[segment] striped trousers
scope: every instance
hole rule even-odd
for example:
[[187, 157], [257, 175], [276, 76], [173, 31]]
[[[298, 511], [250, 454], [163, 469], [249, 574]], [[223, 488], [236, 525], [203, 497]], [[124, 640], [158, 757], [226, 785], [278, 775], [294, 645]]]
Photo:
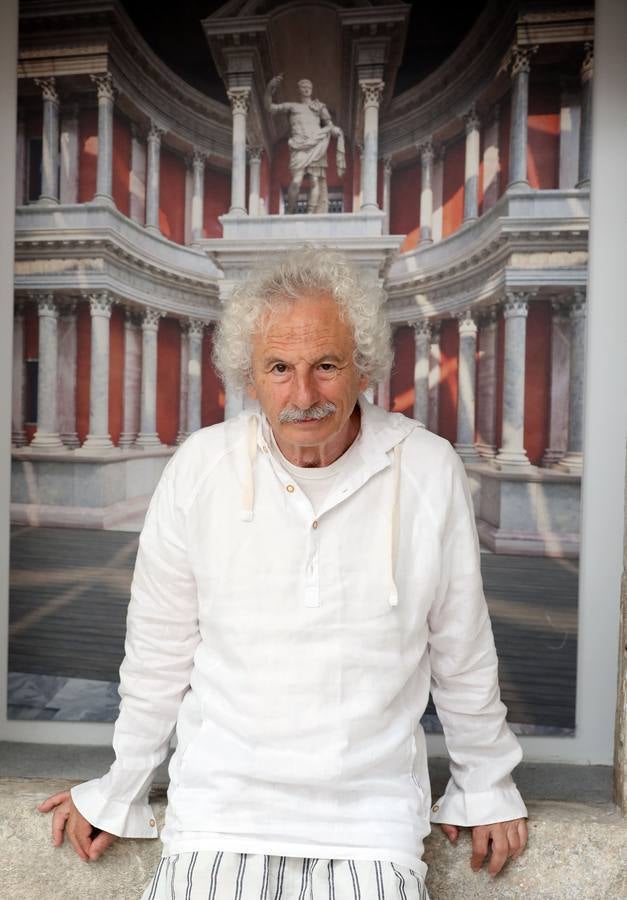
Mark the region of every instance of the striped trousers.
[[366, 860], [303, 858], [216, 851], [201, 851], [174, 855], [162, 858], [151, 882], [143, 893], [141, 900], [429, 900], [423, 879], [412, 869], [389, 862]]

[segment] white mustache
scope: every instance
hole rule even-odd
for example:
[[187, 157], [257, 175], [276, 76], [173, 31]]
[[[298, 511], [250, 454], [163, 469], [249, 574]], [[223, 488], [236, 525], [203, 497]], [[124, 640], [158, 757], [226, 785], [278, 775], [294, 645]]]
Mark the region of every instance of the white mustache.
[[282, 410], [279, 415], [279, 420], [282, 424], [291, 423], [296, 423], [311, 419], [320, 420], [332, 414], [336, 411], [336, 405], [329, 401], [326, 401], [303, 410], [295, 407], [287, 407]]

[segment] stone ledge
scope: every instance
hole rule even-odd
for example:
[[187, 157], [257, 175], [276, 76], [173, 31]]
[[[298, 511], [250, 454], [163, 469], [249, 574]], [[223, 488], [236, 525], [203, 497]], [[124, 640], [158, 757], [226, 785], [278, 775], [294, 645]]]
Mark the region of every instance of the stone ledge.
[[[491, 900], [519, 900], [523, 897], [546, 900], [614, 900], [627, 895], [627, 828], [617, 808], [608, 802], [588, 803], [537, 801], [529, 804], [530, 820], [530, 838], [527, 853], [494, 880], [484, 872], [473, 874], [469, 867], [470, 843], [468, 835], [463, 834], [457, 847], [451, 846], [436, 828], [427, 840], [425, 858], [429, 866], [428, 884], [431, 900]], [[53, 792], [69, 788], [74, 780], [6, 778], [0, 781], [0, 839], [3, 850], [3, 894], [15, 900], [96, 900], [138, 900], [157, 863], [160, 852], [160, 842], [148, 840], [121, 840], [97, 863], [83, 864], [70, 847], [54, 848], [51, 843], [49, 818], [36, 813], [35, 806]], [[161, 824], [164, 810], [164, 791], [155, 791], [154, 807]]]

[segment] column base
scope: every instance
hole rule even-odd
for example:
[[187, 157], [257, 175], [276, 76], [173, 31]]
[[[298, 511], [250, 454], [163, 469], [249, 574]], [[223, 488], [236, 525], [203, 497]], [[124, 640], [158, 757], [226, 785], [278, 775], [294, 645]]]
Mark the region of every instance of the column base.
[[521, 180], [512, 182], [507, 185], [507, 192], [524, 191], [530, 191], [531, 189], [529, 182], [526, 180]]
[[566, 453], [566, 450], [562, 449], [547, 448], [544, 453], [541, 462], [541, 466], [545, 468], [550, 468], [556, 466]]
[[60, 437], [63, 443], [67, 448], [72, 449], [76, 449], [80, 447], [80, 442], [78, 436], [76, 432], [71, 432], [69, 433], [61, 433]]
[[37, 202], [37, 205], [50, 207], [59, 205], [59, 201], [58, 198], [53, 197], [45, 195], [41, 195], [36, 202]]
[[27, 445], [27, 441], [25, 432], [21, 431], [13, 431], [12, 436], [11, 442], [13, 447], [23, 447]]
[[555, 467], [560, 470], [575, 474], [581, 474], [583, 469], [583, 454], [580, 452], [568, 451], [559, 461]]
[[506, 450], [501, 448], [498, 451], [494, 460], [494, 464], [497, 468], [502, 470], [513, 469], [517, 470], [526, 468], [532, 466], [527, 456], [526, 450]]
[[91, 203], [100, 205], [104, 205], [111, 208], [117, 208], [114, 200], [112, 195], [106, 194], [102, 194], [96, 193], [92, 199]]
[[376, 203], [370, 203], [360, 206], [360, 212], [371, 213], [379, 213], [380, 210]]
[[133, 447], [137, 438], [137, 432], [122, 432], [120, 436], [119, 443], [119, 447], [124, 450], [129, 449]]
[[175, 442], [176, 445], [181, 445], [186, 439], [189, 435], [189, 433], [187, 432], [179, 431], [176, 437]]
[[496, 456], [496, 448], [494, 444], [480, 443], [476, 443], [476, 448], [479, 454], [482, 459], [493, 460]]
[[58, 433], [50, 433], [37, 431], [30, 445], [30, 448], [38, 451], [53, 452], [57, 452], [65, 448]]
[[134, 449], [152, 449], [164, 446], [156, 433], [142, 433], [140, 432], [137, 437], [133, 446]]
[[247, 210], [242, 207], [231, 207], [226, 215], [235, 217], [248, 216]]
[[145, 228], [146, 231], [152, 234], [158, 235], [162, 235], [159, 227], [154, 225], [146, 225]]
[[109, 435], [88, 434], [84, 443], [76, 452], [80, 453], [84, 451], [88, 452], [110, 450], [119, 450], [113, 443]]
[[454, 446], [456, 451], [461, 459], [465, 462], [478, 462], [481, 460], [475, 444], [468, 444], [456, 443]]

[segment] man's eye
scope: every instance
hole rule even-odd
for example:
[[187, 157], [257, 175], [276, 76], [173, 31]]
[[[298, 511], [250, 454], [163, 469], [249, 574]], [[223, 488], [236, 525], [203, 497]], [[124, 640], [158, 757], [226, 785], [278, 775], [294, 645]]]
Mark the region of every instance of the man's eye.
[[272, 372], [279, 374], [284, 374], [287, 372], [287, 368], [286, 364], [280, 363], [276, 363], [272, 368]]
[[329, 363], [321, 363], [319, 367], [322, 371], [326, 372], [330, 372], [334, 371], [337, 367], [333, 364]]

